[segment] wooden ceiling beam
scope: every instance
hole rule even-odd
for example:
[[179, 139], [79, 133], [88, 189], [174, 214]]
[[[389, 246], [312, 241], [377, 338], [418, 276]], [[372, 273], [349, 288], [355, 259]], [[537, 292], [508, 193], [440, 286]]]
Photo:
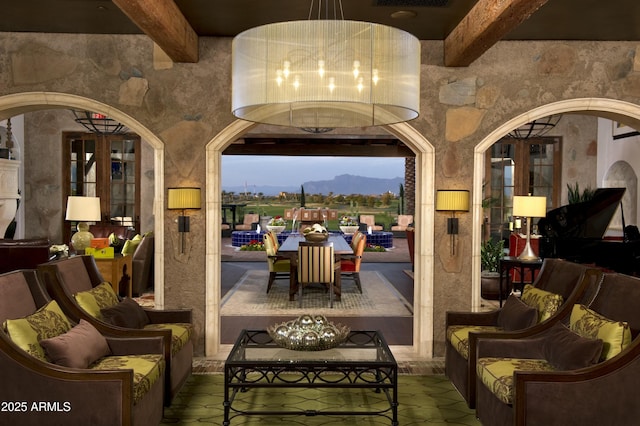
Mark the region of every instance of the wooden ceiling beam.
[[175, 62], [183, 62], [194, 63], [198, 62], [198, 37], [195, 32], [173, 0], [113, 0], [114, 4], [118, 7]]
[[444, 60], [445, 66], [452, 67], [468, 66], [507, 34], [530, 16], [549, 0], [479, 0], [470, 11], [447, 37], [444, 42]]
[[343, 156], [362, 157], [414, 157], [415, 155], [407, 146], [401, 143], [394, 143], [378, 141], [373, 142], [363, 141], [340, 142], [335, 140], [315, 140], [311, 139], [301, 140], [283, 139], [285, 140], [271, 139], [258, 140], [248, 139], [239, 141], [228, 146], [224, 151], [223, 155], [269, 155], [292, 156], [334, 156], [339, 157]]

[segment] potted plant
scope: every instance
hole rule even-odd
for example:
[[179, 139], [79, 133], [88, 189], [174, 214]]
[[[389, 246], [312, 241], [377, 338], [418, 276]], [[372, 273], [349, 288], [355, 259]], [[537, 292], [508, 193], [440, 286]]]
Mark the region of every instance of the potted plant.
[[[499, 289], [500, 274], [499, 270], [500, 266], [500, 261], [504, 255], [504, 242], [501, 238], [500, 240], [488, 239], [481, 245], [481, 297], [485, 299], [492, 300], [499, 299], [500, 294]], [[505, 287], [502, 292], [502, 299], [507, 297], [510, 289]]]

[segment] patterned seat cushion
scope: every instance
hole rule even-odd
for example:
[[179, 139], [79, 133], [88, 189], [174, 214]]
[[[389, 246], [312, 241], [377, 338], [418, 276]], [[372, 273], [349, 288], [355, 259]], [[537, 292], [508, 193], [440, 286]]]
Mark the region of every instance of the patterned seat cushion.
[[530, 306], [538, 308], [538, 322], [542, 322], [549, 318], [556, 313], [564, 301], [562, 296], [535, 287], [530, 284], [526, 284], [523, 289], [521, 299], [524, 303]]
[[465, 359], [469, 360], [469, 342], [468, 337], [470, 332], [490, 332], [501, 331], [503, 328], [492, 326], [479, 326], [457, 325], [447, 327], [447, 339], [460, 355]]
[[115, 370], [132, 369], [134, 373], [133, 382], [134, 404], [140, 401], [148, 392], [152, 386], [162, 375], [165, 369], [165, 363], [162, 355], [151, 354], [141, 355], [109, 356], [100, 359], [89, 367], [94, 370]]
[[184, 323], [166, 323], [164, 324], [149, 324], [144, 327], [144, 329], [159, 330], [171, 330], [172, 338], [171, 351], [173, 355], [177, 354], [189, 341], [193, 335], [194, 329], [192, 324]]
[[513, 383], [515, 371], [554, 371], [553, 366], [545, 360], [539, 359], [498, 358], [497, 358], [479, 358], [476, 366], [477, 376], [486, 387], [501, 401], [507, 404], [512, 404], [514, 395]]

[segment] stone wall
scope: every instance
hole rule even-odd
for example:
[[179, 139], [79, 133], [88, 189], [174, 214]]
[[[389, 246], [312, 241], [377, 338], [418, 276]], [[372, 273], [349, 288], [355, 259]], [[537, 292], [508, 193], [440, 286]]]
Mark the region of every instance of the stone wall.
[[[165, 144], [164, 187], [195, 185], [206, 188], [205, 147], [212, 138], [234, 120], [230, 112], [231, 60], [231, 39], [200, 38], [200, 61], [195, 64], [171, 64], [146, 36], [132, 36], [4, 33], [0, 41], [0, 95], [38, 91], [70, 93], [99, 101], [130, 115], [160, 138]], [[435, 170], [424, 171], [435, 175], [435, 188], [422, 189], [430, 194], [437, 188], [473, 188], [474, 147], [493, 130], [507, 121], [534, 108], [562, 100], [590, 97], [619, 99], [638, 104], [640, 94], [640, 66], [635, 59], [637, 46], [631, 42], [500, 42], [467, 68], [447, 68], [443, 66], [441, 41], [422, 42], [421, 116], [410, 124], [435, 147]], [[470, 309], [472, 275], [480, 272], [471, 270], [471, 246], [472, 215], [460, 216], [459, 250], [456, 258], [449, 257], [445, 221], [435, 219], [435, 244], [422, 252], [434, 252], [434, 275], [426, 277], [427, 291], [433, 294], [434, 355], [442, 355], [444, 336], [444, 313], [451, 309]], [[168, 214], [163, 225], [166, 236], [164, 249], [165, 303], [167, 307], [193, 307], [200, 339], [197, 351], [202, 355], [205, 311], [205, 244], [220, 244], [197, 236], [205, 236], [204, 211], [199, 211], [192, 216], [191, 249], [187, 257], [175, 255], [175, 224]], [[576, 146], [564, 157], [578, 165], [584, 160], [593, 161], [593, 137], [586, 131], [591, 122], [586, 118], [585, 124], [566, 129], [568, 133], [575, 132]], [[579, 177], [580, 169], [569, 164], [562, 177], [570, 181]], [[44, 171], [41, 181], [48, 179]]]

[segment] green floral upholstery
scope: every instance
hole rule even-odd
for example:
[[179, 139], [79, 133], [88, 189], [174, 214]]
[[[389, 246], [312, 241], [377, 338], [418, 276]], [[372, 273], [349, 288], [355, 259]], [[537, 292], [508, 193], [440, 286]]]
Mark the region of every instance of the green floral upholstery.
[[530, 306], [538, 308], [538, 322], [541, 322], [549, 318], [556, 313], [564, 301], [562, 296], [535, 287], [530, 284], [526, 284], [523, 289], [521, 299], [524, 303]]
[[134, 404], [141, 400], [151, 387], [162, 375], [164, 371], [165, 365], [162, 355], [146, 354], [148, 355], [141, 355], [111, 356], [102, 358], [89, 367], [94, 370], [116, 370], [131, 369], [134, 373], [133, 383]]
[[172, 355], [176, 355], [189, 341], [193, 335], [194, 329], [192, 324], [184, 323], [168, 323], [164, 324], [149, 324], [144, 327], [144, 329], [159, 330], [171, 330], [172, 340], [171, 349]]
[[476, 366], [477, 376], [481, 381], [498, 399], [507, 404], [512, 404], [514, 393], [513, 384], [515, 371], [554, 371], [553, 367], [549, 362], [539, 359], [496, 358], [480, 358]]
[[501, 331], [503, 328], [492, 326], [480, 326], [460, 325], [448, 326], [446, 338], [462, 357], [467, 360], [469, 359], [469, 342], [468, 337], [470, 332], [488, 332]]
[[582, 305], [574, 305], [570, 318], [569, 328], [581, 336], [594, 339], [601, 339], [603, 342], [603, 347], [600, 359], [602, 361], [607, 360], [617, 355], [631, 343], [631, 333], [629, 325], [625, 322], [610, 320]]
[[65, 333], [72, 328], [71, 324], [60, 308], [56, 301], [51, 301], [34, 313], [26, 317], [18, 319], [9, 319], [5, 321], [3, 325], [5, 330], [16, 345], [31, 355], [43, 361], [47, 362], [44, 349], [39, 342], [44, 339], [52, 338]]
[[101, 309], [105, 309], [117, 305], [119, 300], [110, 283], [104, 282], [89, 290], [77, 293], [73, 296], [80, 307], [90, 315], [96, 318], [102, 319]]

